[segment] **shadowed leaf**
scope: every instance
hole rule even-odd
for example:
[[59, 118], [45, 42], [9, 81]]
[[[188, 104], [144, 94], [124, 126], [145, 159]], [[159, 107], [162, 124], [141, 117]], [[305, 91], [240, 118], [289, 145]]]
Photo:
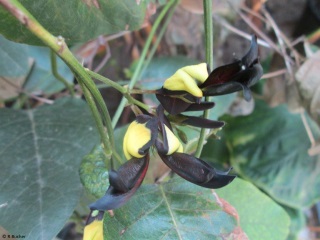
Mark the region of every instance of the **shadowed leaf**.
[[3, 171], [0, 176], [0, 203], [5, 205], [0, 208], [0, 224], [12, 234], [26, 235], [26, 239], [52, 239], [61, 229], [72, 213], [78, 202], [82, 188], [78, 176], [78, 170], [81, 159], [98, 141], [97, 133], [89, 111], [85, 103], [80, 100], [66, 98], [58, 100], [51, 106], [43, 106], [33, 110], [19, 111], [8, 109], [0, 109], [0, 139], [6, 139], [0, 142], [0, 161]]
[[[295, 208], [301, 208], [309, 206], [320, 199], [320, 192], [313, 189], [320, 189], [320, 166], [319, 155], [312, 157], [308, 155], [308, 150], [311, 145], [300, 115], [290, 113], [284, 105], [274, 108], [269, 108], [263, 101], [256, 101], [256, 107], [251, 115], [243, 117], [231, 117], [227, 116], [222, 119], [229, 124], [224, 128], [227, 142], [231, 155], [231, 165], [245, 178], [249, 179], [269, 194], [278, 201]], [[317, 140], [320, 136], [320, 130], [310, 118], [307, 118], [314, 136]]]
[[207, 239], [221, 239], [222, 236], [226, 236], [233, 232], [237, 225], [237, 220], [231, 215], [225, 212], [217, 202], [216, 198], [209, 189], [202, 188], [178, 178], [174, 178], [167, 183], [158, 185], [146, 185], [142, 186], [126, 205], [121, 208], [114, 211], [114, 218], [105, 213], [104, 224], [104, 235], [106, 239]]
[[[62, 35], [68, 44], [79, 43], [95, 38], [103, 34], [110, 34], [126, 30], [131, 30], [139, 28], [143, 22], [146, 6], [145, 0], [138, 5], [136, 1], [126, 0], [111, 0], [107, 1], [95, 0], [85, 0], [81, 1], [75, 0], [39, 0], [36, 4], [31, 0], [26, 0], [21, 3], [49, 32], [56, 36]], [[8, 38], [18, 42], [36, 45], [43, 45], [43, 43], [29, 32], [26, 28], [22, 27], [20, 23], [3, 8], [0, 8], [0, 25], [1, 33]]]

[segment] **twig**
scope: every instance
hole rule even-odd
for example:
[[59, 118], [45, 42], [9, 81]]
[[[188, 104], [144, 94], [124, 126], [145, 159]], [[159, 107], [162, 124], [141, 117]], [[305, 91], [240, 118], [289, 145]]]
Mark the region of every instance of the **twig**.
[[286, 51], [286, 47], [282, 37], [281, 34], [281, 33], [277, 25], [269, 13], [263, 7], [261, 10], [264, 14], [272, 27], [278, 40], [279, 46], [280, 44], [280, 49], [282, 53], [283, 59], [284, 57], [285, 64], [288, 70], [290, 78], [290, 82], [293, 82], [294, 80], [294, 73], [291, 64], [291, 58], [287, 55]]
[[104, 57], [97, 67], [92, 71], [96, 72], [99, 72], [102, 68], [107, 62], [110, 58], [111, 56], [111, 52], [108, 42], [106, 42], [105, 45], [106, 49], [106, 53]]
[[282, 69], [272, 72], [264, 74], [261, 78], [262, 79], [266, 79], [271, 78], [282, 75], [286, 73], [287, 73], [287, 69]]
[[164, 179], [173, 171], [170, 169], [167, 171], [155, 181], [155, 184], [159, 184], [164, 181]]
[[320, 153], [320, 145], [316, 145], [316, 142], [311, 130], [311, 129], [304, 114], [306, 112], [303, 110], [302, 109], [300, 115], [304, 126], [309, 139], [311, 144], [311, 146], [308, 150], [308, 154], [311, 156], [313, 156], [319, 153]]
[[52, 104], [55, 102], [52, 100], [41, 97], [38, 96], [25, 90], [19, 86], [15, 84], [11, 81], [10, 81], [4, 77], [0, 78], [2, 79], [8, 84], [15, 88], [18, 93], [22, 93], [40, 102], [42, 102], [48, 104]]
[[239, 15], [247, 24], [250, 28], [254, 30], [256, 33], [257, 34], [268, 43], [270, 47], [280, 54], [282, 57], [283, 55], [283, 53], [282, 52], [274, 42], [263, 32], [257, 27], [256, 27], [250, 19], [239, 11], [240, 10], [235, 10]]
[[[234, 33], [248, 40], [251, 40], [251, 35], [244, 32], [238, 29], [231, 25], [225, 20], [217, 15], [214, 14], [213, 17], [215, 20], [216, 21], [221, 24], [221, 25], [229, 30]], [[266, 42], [260, 38], [258, 38], [257, 43], [262, 46], [267, 48], [271, 48], [271, 46]]]
[[[283, 40], [286, 44], [289, 49], [290, 49], [293, 54], [295, 58], [295, 61], [298, 66], [300, 65], [300, 63], [299, 59], [302, 58], [300, 54], [293, 48], [294, 44], [289, 41], [289, 40], [282, 31], [278, 28], [278, 30]], [[252, 10], [245, 6], [241, 6], [241, 9], [246, 12], [249, 13], [254, 16], [258, 18], [266, 24], [270, 25], [270, 22], [264, 17], [260, 14]]]
[[65, 78], [60, 75], [57, 68], [57, 64], [56, 55], [52, 49], [50, 49], [50, 53], [51, 67], [52, 72], [55, 78], [65, 85], [65, 86], [69, 91], [72, 97], [74, 97], [74, 92], [73, 85], [68, 82]]

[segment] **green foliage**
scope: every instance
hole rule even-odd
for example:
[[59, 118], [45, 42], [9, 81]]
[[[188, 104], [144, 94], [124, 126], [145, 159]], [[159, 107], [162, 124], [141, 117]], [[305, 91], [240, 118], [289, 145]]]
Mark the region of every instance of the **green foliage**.
[[301, 210], [285, 207], [284, 208], [290, 217], [291, 220], [290, 231], [288, 238], [288, 240], [299, 240], [298, 234], [302, 231], [305, 226], [306, 228], [306, 218], [304, 215], [303, 211]]
[[8, 109], [0, 109], [0, 140], [1, 165], [4, 170], [0, 176], [0, 202], [2, 206], [0, 210], [0, 225], [13, 234], [25, 235], [29, 239], [52, 239], [61, 229], [72, 213], [78, 201], [82, 189], [78, 175], [78, 169], [81, 159], [98, 141], [92, 118], [84, 102], [80, 100], [65, 98], [56, 101], [54, 105], [40, 107], [33, 110], [24, 111]]
[[83, 185], [91, 194], [97, 198], [102, 197], [105, 193], [105, 192], [109, 185], [108, 170], [109, 166], [106, 166], [106, 163], [110, 160], [106, 158], [106, 157], [100, 145], [91, 150], [93, 151], [84, 157], [80, 166], [80, 171], [79, 169], [80, 177], [81, 181]]
[[206, 189], [187, 182], [177, 177], [164, 184], [156, 185], [146, 185], [142, 186], [126, 205], [121, 208], [114, 211], [114, 218], [105, 213], [104, 226], [104, 231], [105, 239], [208, 239], [219, 239], [230, 236], [237, 226], [237, 222], [234, 216], [231, 215], [220, 206], [210, 189]]
[[[23, 5], [41, 24], [45, 28], [55, 36], [63, 36], [68, 44], [84, 42], [97, 37], [103, 34], [110, 34], [126, 30], [131, 30], [139, 28], [143, 22], [146, 5], [144, 0], [138, 5], [136, 1], [128, 0], [111, 0], [107, 1], [85, 0], [77, 1], [79, 0], [40, 0], [36, 1], [30, 0], [24, 0]], [[8, 12], [4, 8], [0, 8], [0, 33], [9, 39], [19, 42], [35, 45], [42, 45], [44, 44], [25, 28], [22, 28], [20, 23]]]
[[20, 44], [16, 44], [6, 39], [0, 35], [0, 62], [1, 60], [0, 68], [0, 72], [2, 77], [7, 77], [5, 78], [14, 77], [19, 77], [24, 76], [28, 73], [30, 66], [29, 68], [28, 61], [28, 55], [27, 50], [25, 45]]
[[[273, 239], [278, 240], [295, 239], [299, 230], [305, 225], [302, 210], [320, 199], [319, 156], [308, 156], [310, 143], [299, 114], [290, 113], [285, 106], [271, 108], [261, 101], [257, 101], [254, 113], [244, 117], [225, 116], [221, 119], [228, 123], [220, 134], [221, 140], [214, 139], [216, 131], [205, 131], [205, 139], [208, 143], [203, 152], [202, 158], [218, 165], [221, 170], [228, 165], [232, 165], [240, 176], [249, 181], [237, 179], [225, 188], [214, 191], [196, 186], [178, 177], [157, 185], [153, 183], [158, 168], [156, 154], [151, 154], [149, 172], [142, 186], [126, 205], [114, 211], [114, 216], [104, 215], [104, 234], [106, 239], [245, 239]], [[0, 162], [4, 170], [0, 176], [0, 233], [5, 229], [11, 234], [25, 235], [29, 239], [52, 239], [61, 229], [74, 210], [80, 196], [82, 187], [78, 179], [78, 173], [85, 189], [96, 198], [103, 196], [109, 185], [108, 172], [110, 168], [110, 157], [105, 154], [115, 150], [118, 154], [112, 154], [116, 170], [124, 160], [122, 142], [127, 126], [114, 130], [110, 127], [111, 121], [101, 97], [90, 77], [70, 52], [59, 54], [72, 69], [87, 100], [98, 127], [105, 149], [99, 145], [94, 125], [86, 104], [82, 100], [65, 98], [55, 101], [54, 105], [25, 110], [0, 109]], [[61, 35], [69, 45], [85, 42], [98, 36], [139, 28], [143, 22], [148, 1], [115, 0], [107, 1], [85, 0], [62, 0], [36, 1], [26, 0], [21, 2], [42, 26], [55, 36]], [[58, 43], [43, 43], [24, 27], [4, 8], [0, 8], [0, 33], [7, 38], [27, 45], [11, 42], [0, 35], [0, 99], [12, 100], [23, 91], [28, 95], [37, 93], [50, 94], [58, 93], [66, 87], [52, 75], [49, 49], [30, 45], [53, 45]], [[200, 62], [183, 56], [169, 57], [159, 57], [152, 60], [142, 74], [136, 86], [142, 89], [157, 89], [162, 87], [164, 80], [182, 67]], [[200, 129], [172, 124], [175, 134], [186, 140], [184, 151], [194, 153], [199, 143]], [[227, 112], [235, 98], [235, 94], [211, 98], [217, 104], [210, 112], [209, 119], [217, 119]], [[73, 84], [73, 74], [62, 60], [58, 59], [58, 71], [69, 83]], [[158, 102], [154, 95], [142, 94], [146, 104], [156, 106]], [[316, 139], [320, 136], [320, 129], [307, 117], [309, 123]], [[139, 71], [147, 52], [146, 47], [142, 52]], [[109, 144], [113, 131], [115, 136], [115, 146]], [[203, 112], [190, 112], [186, 115], [200, 116]], [[205, 34], [212, 37], [212, 26]], [[176, 2], [171, 1], [166, 7], [172, 7]], [[8, 85], [15, 88], [8, 94]], [[211, 48], [207, 47], [206, 51], [212, 56]], [[282, 203], [285, 207], [281, 207], [275, 201]], [[135, 81], [139, 74], [134, 74]], [[263, 92], [260, 85], [258, 92]]]
[[[29, 56], [34, 60], [34, 66], [28, 78], [24, 87], [26, 91], [33, 92], [42, 92], [46, 94], [52, 94], [60, 91], [65, 88], [65, 85], [57, 80], [55, 76], [53, 75], [51, 67], [50, 55], [50, 51], [48, 48], [42, 47], [28, 46], [28, 52]], [[61, 59], [57, 58], [57, 67], [59, 74], [63, 76], [68, 83], [73, 84], [74, 77], [72, 73], [65, 63]]]
[[227, 200], [238, 212], [240, 221], [240, 225], [245, 233], [246, 233], [249, 239], [270, 240], [270, 239], [277, 240], [286, 240], [289, 233], [290, 218], [284, 209], [277, 204], [269, 197], [263, 193], [251, 183], [238, 178], [237, 178], [228, 187], [216, 190], [217, 194], [222, 198]]
[[[274, 108], [267, 107], [267, 104], [261, 101], [256, 101], [256, 106], [254, 112], [248, 116], [242, 117], [235, 117], [227, 116], [223, 118], [228, 124], [225, 128], [225, 134], [231, 155], [231, 164], [244, 178], [249, 180], [265, 191], [276, 200], [286, 205], [296, 208], [302, 208], [310, 206], [320, 198], [320, 180], [319, 176], [320, 166], [319, 156], [308, 156], [308, 150], [310, 147], [310, 142], [306, 131], [299, 114], [290, 113], [285, 105]], [[316, 139], [320, 136], [320, 132], [317, 126], [309, 118], [310, 125]]]
[[[50, 49], [43, 47], [30, 46], [28, 45], [15, 43], [0, 36], [0, 46], [5, 46], [0, 48], [0, 60], [3, 64], [0, 68], [0, 78], [6, 78], [6, 80], [10, 82], [9, 84], [2, 79], [0, 79], [0, 85], [2, 88], [9, 87], [11, 83], [17, 85], [29, 93], [37, 93], [52, 94], [60, 91], [65, 88], [64, 84], [58, 81], [52, 72], [50, 57]], [[72, 73], [65, 63], [61, 59], [57, 59], [57, 67], [60, 75], [64, 77], [66, 81], [72, 84], [74, 78]], [[16, 94], [14, 95], [1, 95], [2, 98], [6, 99], [6, 96], [11, 97], [15, 96], [19, 93], [15, 88]], [[19, 86], [23, 84], [17, 84], [18, 79], [24, 83], [23, 86]]]

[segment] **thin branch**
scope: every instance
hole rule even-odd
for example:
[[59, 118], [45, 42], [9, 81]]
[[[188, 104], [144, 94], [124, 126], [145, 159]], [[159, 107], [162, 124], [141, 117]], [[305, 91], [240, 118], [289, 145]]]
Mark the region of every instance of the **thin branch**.
[[[217, 15], [213, 15], [214, 20], [232, 32], [248, 40], [251, 40], [252, 36], [249, 34], [243, 31], [236, 28], [230, 24], [225, 20]], [[271, 46], [266, 42], [260, 38], [258, 38], [257, 43], [262, 46], [267, 48], [271, 48]]]
[[[212, 6], [212, 0], [203, 0], [204, 16], [205, 38], [206, 61], [211, 72], [213, 69], [213, 27]], [[200, 157], [203, 147], [205, 143], [206, 133], [207, 129], [203, 128], [201, 128], [199, 139], [196, 150], [195, 155], [195, 157]], [[203, 114], [203, 118], [208, 118], [209, 116], [210, 110], [205, 110]], [[210, 101], [210, 97], [206, 97], [205, 99], [208, 103]]]
[[287, 69], [282, 69], [275, 71], [264, 74], [261, 78], [262, 79], [266, 79], [275, 77], [286, 74], [287, 73]]
[[290, 77], [291, 82], [295, 81], [294, 80], [294, 73], [291, 64], [291, 58], [287, 55], [286, 51], [286, 47], [284, 42], [280, 31], [277, 25], [269, 13], [263, 8], [261, 10], [264, 14], [272, 27], [276, 36], [278, 40], [279, 46], [280, 44], [280, 49], [282, 53], [283, 59], [284, 57], [285, 64], [288, 70]]
[[72, 97], [74, 97], [74, 92], [73, 85], [68, 83], [68, 81], [60, 75], [57, 68], [57, 64], [56, 55], [52, 49], [50, 49], [50, 53], [51, 67], [52, 72], [56, 79], [58, 80], [65, 85], [65, 86], [69, 91]]
[[[173, 5], [177, 3], [177, 0], [170, 0], [165, 6], [162, 10], [157, 18], [154, 23], [150, 33], [148, 37], [142, 52], [133, 75], [128, 86], [129, 90], [133, 88], [141, 74], [141, 72], [147, 53], [148, 50], [152, 42], [152, 40], [160, 24], [160, 23], [164, 18], [169, 10]], [[112, 126], [115, 127], [122, 113], [127, 101], [124, 97], [123, 97], [114, 116], [112, 120]]]

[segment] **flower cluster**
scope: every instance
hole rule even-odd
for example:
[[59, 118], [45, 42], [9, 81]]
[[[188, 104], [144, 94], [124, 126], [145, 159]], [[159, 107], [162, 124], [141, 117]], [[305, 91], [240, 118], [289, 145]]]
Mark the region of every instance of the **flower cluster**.
[[158, 90], [156, 96], [166, 111], [174, 115], [186, 111], [193, 111], [209, 109], [213, 107], [215, 103], [209, 102], [201, 102], [202, 96], [214, 96], [227, 94], [243, 90], [244, 98], [248, 101], [252, 98], [251, 93], [249, 88], [258, 82], [264, 72], [260, 63], [259, 64], [257, 39], [254, 34], [252, 37], [250, 49], [241, 60], [238, 60], [233, 63], [216, 68], [209, 75], [208, 73], [206, 64], [202, 63], [198, 65], [188, 66], [180, 69], [172, 76], [166, 80], [162, 88]]
[[150, 158], [150, 147], [154, 148], [164, 163], [174, 172], [181, 177], [190, 182], [206, 188], [221, 188], [230, 183], [236, 176], [229, 174], [230, 169], [225, 172], [217, 170], [204, 161], [191, 155], [184, 153], [183, 146], [178, 138], [174, 135], [170, 120], [180, 124], [213, 129], [224, 127], [224, 122], [205, 119], [200, 117], [186, 116], [180, 113], [187, 111], [196, 111], [208, 109], [214, 106], [214, 102], [201, 102], [202, 96], [213, 96], [231, 93], [242, 90], [245, 99], [250, 101], [251, 97], [250, 87], [262, 77], [262, 68], [259, 62], [257, 40], [253, 35], [250, 49], [242, 59], [230, 64], [217, 68], [209, 74], [205, 63], [182, 68], [164, 82], [163, 87], [155, 92], [160, 103], [155, 114], [140, 114], [129, 126], [123, 140], [123, 151], [127, 161], [117, 170], [109, 170], [109, 181], [110, 185], [104, 196], [90, 205], [91, 213], [87, 221], [85, 233], [89, 236], [100, 228], [100, 224], [104, 211], [119, 208], [127, 202], [140, 186], [147, 172]]

